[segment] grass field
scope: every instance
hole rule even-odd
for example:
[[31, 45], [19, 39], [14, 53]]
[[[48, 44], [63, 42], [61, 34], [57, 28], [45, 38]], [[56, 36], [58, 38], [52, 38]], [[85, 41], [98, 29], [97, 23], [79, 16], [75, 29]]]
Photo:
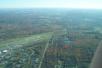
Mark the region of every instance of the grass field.
[[0, 48], [3, 48], [9, 46], [13, 46], [13, 45], [18, 47], [21, 46], [28, 45], [35, 42], [39, 42], [46, 41], [51, 37], [52, 33], [53, 32], [47, 32], [49, 33], [45, 33], [34, 35], [30, 35], [29, 37], [17, 38], [7, 40], [3, 41], [0, 42]]

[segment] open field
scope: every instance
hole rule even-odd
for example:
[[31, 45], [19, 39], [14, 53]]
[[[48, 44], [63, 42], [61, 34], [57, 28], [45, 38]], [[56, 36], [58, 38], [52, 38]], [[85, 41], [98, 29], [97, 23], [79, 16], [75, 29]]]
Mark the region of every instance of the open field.
[[32, 44], [35, 43], [44, 41], [48, 41], [48, 40], [52, 34], [52, 32], [47, 32], [49, 33], [45, 33], [34, 35], [32, 35], [28, 37], [20, 38], [16, 38], [3, 41], [0, 42], [0, 48], [5, 47], [12, 46], [10, 47], [14, 46], [19, 47]]

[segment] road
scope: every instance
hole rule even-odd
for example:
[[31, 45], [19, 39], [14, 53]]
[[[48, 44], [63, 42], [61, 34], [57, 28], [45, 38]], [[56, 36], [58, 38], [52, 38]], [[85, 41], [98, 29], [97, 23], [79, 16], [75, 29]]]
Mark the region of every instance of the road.
[[[51, 35], [51, 37], [48, 41], [46, 45], [42, 56], [41, 59], [40, 63], [38, 68], [41, 68], [45, 55], [48, 48], [50, 44], [49, 45], [49, 41], [52, 37]], [[52, 35], [53, 35], [53, 34], [52, 33]]]

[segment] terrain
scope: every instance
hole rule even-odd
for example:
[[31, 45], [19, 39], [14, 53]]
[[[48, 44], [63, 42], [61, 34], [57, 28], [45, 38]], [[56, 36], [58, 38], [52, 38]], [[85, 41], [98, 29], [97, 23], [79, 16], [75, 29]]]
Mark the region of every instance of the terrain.
[[76, 9], [51, 9], [43, 8], [45, 9], [38, 8], [40, 9], [37, 8], [33, 9], [0, 9], [0, 68], [88, 68], [94, 55], [94, 51], [95, 52], [98, 45], [102, 39], [102, 20], [102, 10]]

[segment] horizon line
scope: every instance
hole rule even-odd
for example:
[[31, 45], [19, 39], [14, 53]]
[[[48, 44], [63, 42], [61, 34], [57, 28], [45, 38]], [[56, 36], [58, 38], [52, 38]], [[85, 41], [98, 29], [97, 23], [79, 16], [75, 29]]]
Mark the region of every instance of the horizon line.
[[102, 10], [102, 8], [86, 8], [74, 7], [0, 7], [0, 9], [88, 9], [92, 10], [90, 9], [95, 10], [93, 9], [98, 10]]

